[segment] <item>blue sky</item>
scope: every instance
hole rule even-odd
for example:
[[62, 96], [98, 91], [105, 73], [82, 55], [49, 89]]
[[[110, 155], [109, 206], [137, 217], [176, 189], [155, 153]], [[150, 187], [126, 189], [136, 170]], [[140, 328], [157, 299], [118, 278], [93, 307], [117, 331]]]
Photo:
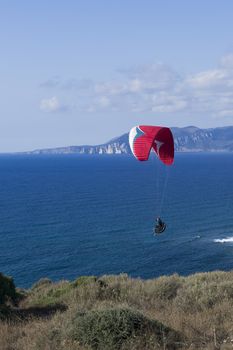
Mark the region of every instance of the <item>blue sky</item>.
[[233, 2], [229, 0], [90, 0], [25, 1], [0, 0], [0, 143], [0, 152], [19, 151], [58, 146], [101, 143], [125, 132], [136, 124], [147, 124], [173, 126], [195, 125], [201, 127], [209, 127], [233, 125]]

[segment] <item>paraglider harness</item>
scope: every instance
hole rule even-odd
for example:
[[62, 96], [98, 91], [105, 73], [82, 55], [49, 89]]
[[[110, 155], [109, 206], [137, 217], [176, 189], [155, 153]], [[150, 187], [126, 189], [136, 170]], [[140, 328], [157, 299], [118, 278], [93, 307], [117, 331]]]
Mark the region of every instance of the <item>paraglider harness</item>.
[[158, 217], [156, 220], [156, 224], [154, 228], [154, 234], [160, 234], [164, 232], [166, 228], [166, 226], [165, 222], [162, 221], [161, 218]]

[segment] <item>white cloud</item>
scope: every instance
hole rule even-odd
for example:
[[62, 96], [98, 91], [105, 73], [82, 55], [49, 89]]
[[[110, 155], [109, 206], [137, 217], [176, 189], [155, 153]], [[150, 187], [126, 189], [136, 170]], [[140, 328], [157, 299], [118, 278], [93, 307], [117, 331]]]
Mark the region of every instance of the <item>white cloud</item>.
[[[60, 93], [67, 94], [74, 103], [80, 112], [85, 111], [92, 113], [98, 112], [121, 111], [129, 113], [149, 113], [172, 114], [179, 113], [197, 115], [207, 115], [214, 118], [218, 117], [222, 118], [231, 116], [233, 109], [233, 53], [223, 56], [220, 60], [218, 65], [212, 69], [202, 71], [192, 75], [182, 76], [175, 71], [169, 66], [162, 63], [156, 63], [138, 66], [121, 72], [118, 80], [109, 80], [96, 82], [89, 80], [68, 79], [65, 81], [59, 81], [59, 86], [56, 85], [57, 79], [53, 80], [54, 90], [60, 88]], [[61, 105], [56, 96], [51, 98], [42, 100], [40, 106], [42, 110], [51, 112], [61, 110]], [[77, 105], [77, 101], [82, 101], [82, 105]]]
[[162, 63], [152, 63], [154, 64], [141, 65], [129, 70], [123, 71], [129, 82], [134, 81], [140, 82], [141, 86], [145, 89], [161, 90], [170, 88], [176, 84], [180, 79], [179, 75], [170, 67]]
[[194, 88], [201, 89], [205, 89], [217, 87], [225, 84], [228, 77], [228, 75], [226, 71], [219, 69], [214, 69], [216, 70], [212, 70], [201, 72], [197, 74], [192, 77], [188, 78], [186, 82], [192, 87]]
[[226, 55], [221, 58], [220, 63], [221, 66], [226, 69], [233, 69], [233, 53], [230, 53]]
[[89, 113], [93, 113], [99, 111], [97, 110], [101, 110], [108, 109], [110, 107], [111, 103], [109, 98], [105, 96], [100, 96], [94, 100], [92, 104], [90, 104], [85, 107], [85, 111], [87, 111]]
[[132, 92], [140, 92], [140, 91], [142, 88], [142, 84], [140, 80], [138, 79], [134, 79], [130, 81], [129, 82], [129, 91]]
[[219, 116], [228, 117], [233, 117], [233, 108], [230, 110], [223, 110], [219, 111]]
[[52, 77], [49, 79], [48, 79], [40, 84], [40, 87], [47, 88], [51, 88], [58, 87], [60, 83], [60, 77], [58, 76], [54, 76]]
[[187, 106], [187, 102], [183, 96], [174, 95], [166, 93], [167, 92], [163, 92], [153, 96], [152, 101], [153, 99], [152, 111], [154, 112], [167, 113], [179, 111], [184, 110]]
[[108, 97], [104, 96], [103, 96], [99, 98], [98, 101], [99, 106], [104, 108], [110, 106], [110, 101]]
[[60, 103], [57, 97], [55, 96], [53, 96], [53, 97], [45, 99], [42, 99], [40, 103], [40, 109], [45, 112], [55, 112], [64, 111], [68, 108], [65, 106], [60, 104]]

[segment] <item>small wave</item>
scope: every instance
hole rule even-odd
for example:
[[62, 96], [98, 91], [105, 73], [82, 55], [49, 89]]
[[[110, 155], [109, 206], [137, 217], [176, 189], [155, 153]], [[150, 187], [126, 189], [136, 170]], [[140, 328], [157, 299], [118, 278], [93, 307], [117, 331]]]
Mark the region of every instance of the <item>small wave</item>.
[[226, 237], [228, 238], [218, 239], [214, 239], [214, 242], [219, 243], [233, 243], [233, 237]]
[[201, 238], [201, 235], [197, 235], [192, 237], [188, 240], [186, 241], [188, 242], [192, 242]]

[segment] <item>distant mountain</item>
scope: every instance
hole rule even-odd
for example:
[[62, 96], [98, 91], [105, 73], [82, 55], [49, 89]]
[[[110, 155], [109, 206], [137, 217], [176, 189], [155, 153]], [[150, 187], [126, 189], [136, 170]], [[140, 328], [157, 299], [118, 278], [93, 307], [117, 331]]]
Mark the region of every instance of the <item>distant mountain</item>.
[[[215, 128], [203, 129], [193, 126], [187, 126], [189, 127], [179, 128], [175, 127], [171, 128], [174, 136], [175, 151], [180, 152], [233, 152], [233, 126]], [[128, 133], [126, 133], [121, 136], [113, 139], [106, 143], [98, 145], [91, 145], [73, 146], [35, 150], [30, 152], [25, 152], [28, 154], [129, 154], [131, 153], [128, 141]]]

